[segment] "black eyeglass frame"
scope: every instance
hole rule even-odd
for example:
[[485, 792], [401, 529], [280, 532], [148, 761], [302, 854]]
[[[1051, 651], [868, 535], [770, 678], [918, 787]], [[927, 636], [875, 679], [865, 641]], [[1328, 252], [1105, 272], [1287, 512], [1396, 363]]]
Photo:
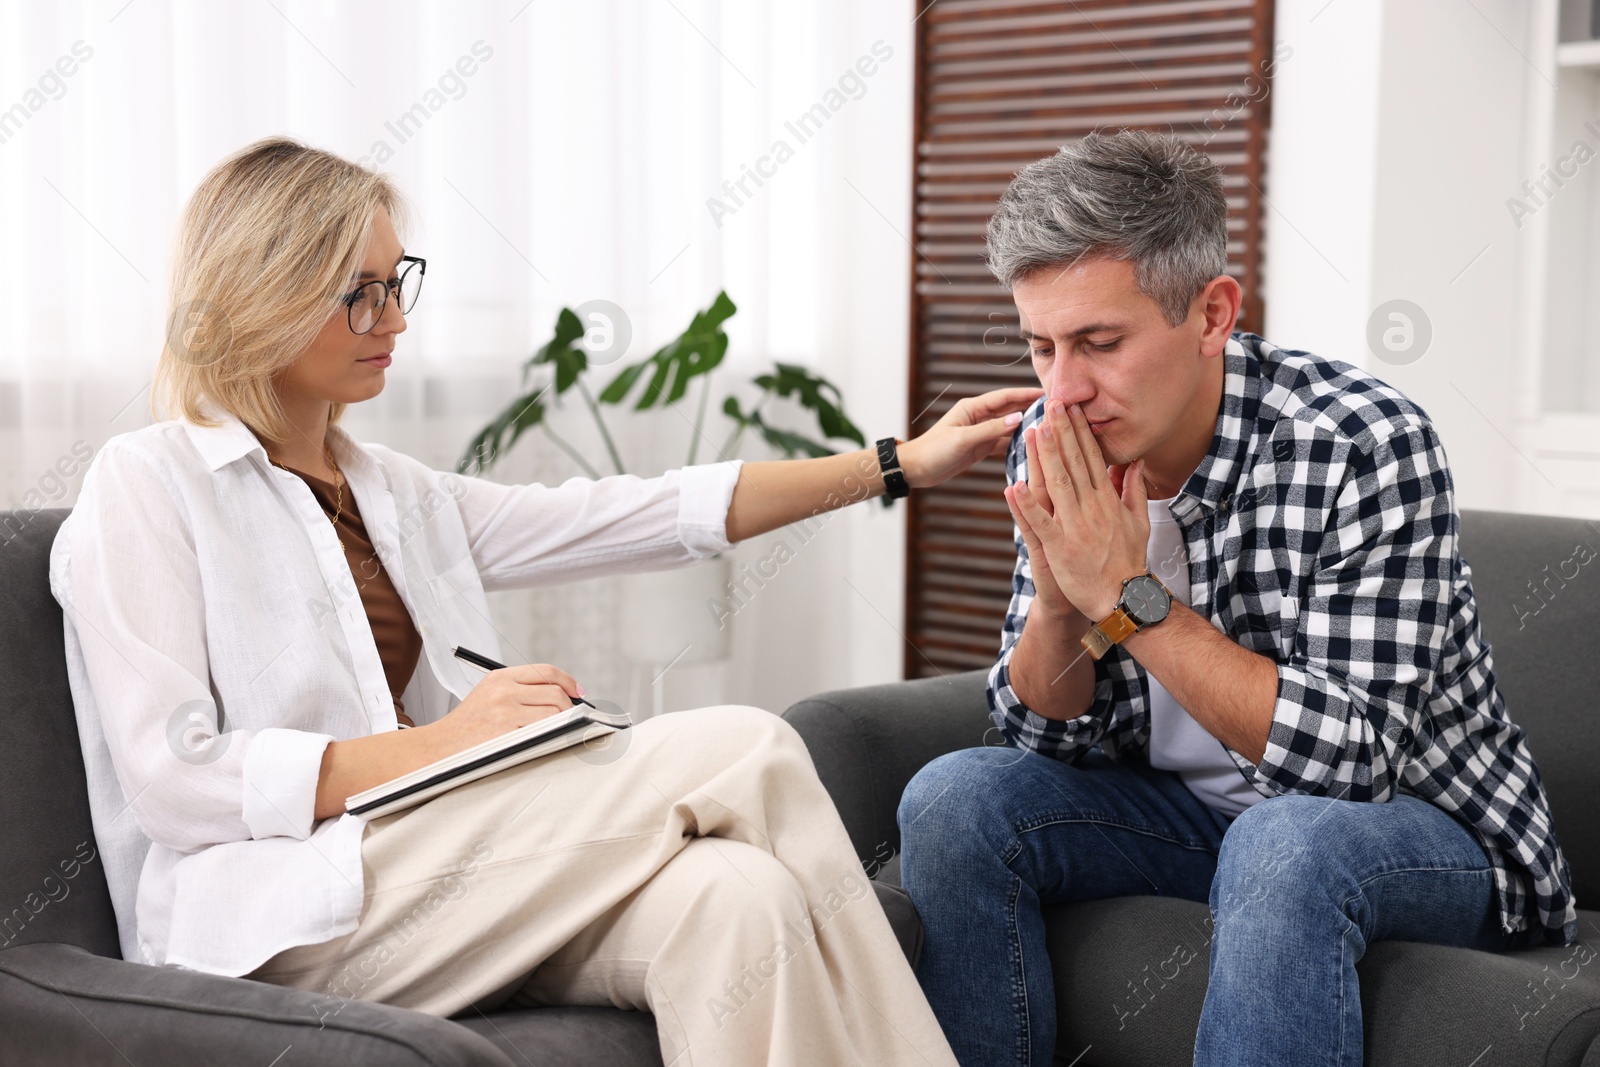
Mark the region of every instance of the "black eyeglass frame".
[[[393, 282], [378, 279], [374, 279], [360, 285], [353, 291], [340, 297], [339, 301], [347, 308], [347, 324], [353, 333], [359, 336], [369, 332], [381, 321], [391, 292], [398, 294], [411, 270], [415, 268], [420, 271], [417, 292], [409, 307], [401, 307], [402, 314], [408, 313], [414, 306], [426, 273], [426, 260], [422, 257], [402, 256], [399, 262], [409, 264]], [[374, 285], [382, 286], [382, 294], [371, 325], [364, 331], [356, 331], [353, 321], [354, 305], [365, 290]]]

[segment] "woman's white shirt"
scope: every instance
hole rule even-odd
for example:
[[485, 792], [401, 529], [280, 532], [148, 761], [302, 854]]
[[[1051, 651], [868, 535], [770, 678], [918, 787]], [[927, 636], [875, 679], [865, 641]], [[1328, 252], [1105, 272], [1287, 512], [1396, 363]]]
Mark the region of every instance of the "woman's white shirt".
[[[301, 478], [269, 463], [256, 436], [237, 418], [212, 407], [222, 424], [210, 428], [180, 419], [111, 438], [86, 473], [79, 501], [52, 544], [50, 578], [63, 613], [68, 669], [87, 774], [93, 824], [117, 917], [124, 959], [230, 975], [245, 975], [280, 951], [354, 931], [362, 900], [361, 819], [348, 814], [316, 821], [312, 810], [326, 743], [398, 729], [393, 700], [351, 571], [329, 519]], [[726, 519], [740, 461], [689, 467], [649, 480], [629, 476], [510, 486], [436, 470], [382, 445], [357, 443], [335, 424], [328, 439], [378, 555], [423, 637], [423, 654], [402, 700], [419, 727], [444, 716], [483, 676], [449, 651], [457, 644], [506, 662], [484, 591], [560, 583], [600, 574], [681, 566], [728, 549]]]

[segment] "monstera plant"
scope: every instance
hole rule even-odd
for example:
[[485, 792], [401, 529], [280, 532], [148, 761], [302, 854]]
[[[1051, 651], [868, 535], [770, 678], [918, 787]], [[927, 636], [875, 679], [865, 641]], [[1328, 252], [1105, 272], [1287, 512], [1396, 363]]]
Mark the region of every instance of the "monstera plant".
[[[711, 448], [705, 434], [714, 373], [724, 361], [729, 340], [722, 326], [737, 310], [725, 292], [720, 292], [710, 306], [697, 313], [683, 332], [643, 360], [621, 368], [598, 390], [590, 388], [589, 377], [613, 358], [602, 334], [595, 344], [578, 312], [564, 307], [557, 315], [553, 337], [523, 364], [520, 394], [472, 438], [457, 465], [458, 473], [481, 474], [509, 450], [524, 433], [537, 428], [593, 479], [602, 471], [556, 430], [548, 416], [574, 392], [593, 420], [613, 471], [628, 474], [602, 409], [629, 404], [635, 413], [670, 408], [696, 393], [685, 465], [694, 465], [705, 441], [711, 460], [734, 458], [741, 443], [752, 432], [785, 457], [834, 455], [829, 441], [847, 441], [864, 448], [866, 438], [844, 413], [841, 393], [831, 382], [801, 366], [779, 362], [749, 381], [760, 391], [747, 410], [733, 392], [725, 396], [720, 409], [731, 423], [721, 449]], [[617, 635], [619, 647], [635, 665], [713, 662], [727, 658], [731, 649], [727, 622], [747, 601], [734, 589], [730, 556], [723, 552], [690, 568], [621, 575]], [[813, 436], [769, 422], [768, 403], [774, 398], [789, 398], [815, 416], [817, 431]], [[654, 711], [659, 714], [665, 706], [663, 668], [650, 681]]]
[[[644, 359], [620, 369], [598, 392], [590, 388], [587, 376], [598, 368], [586, 343], [586, 326], [575, 311], [563, 307], [557, 315], [553, 337], [527, 360], [522, 368], [521, 393], [472, 438], [457, 465], [458, 473], [483, 473], [527, 431], [537, 428], [592, 478], [601, 478], [601, 471], [555, 430], [548, 419], [552, 406], [560, 407], [562, 398], [575, 390], [593, 419], [615, 474], [628, 473], [601, 409], [631, 402], [633, 412], [664, 409], [684, 401], [699, 378], [697, 408], [689, 439], [686, 464], [694, 464], [700, 451], [712, 388], [712, 375], [723, 362], [730, 341], [722, 326], [737, 310], [727, 293], [720, 291], [710, 306], [696, 313], [685, 331]], [[784, 457], [835, 455], [827, 441], [843, 440], [864, 448], [866, 438], [844, 413], [841, 393], [831, 382], [801, 366], [776, 361], [771, 370], [750, 380], [761, 391], [747, 411], [731, 392], [722, 402], [721, 411], [733, 424], [716, 458], [733, 458], [746, 434], [752, 431]], [[773, 397], [791, 398], [816, 417], [817, 438], [771, 424], [763, 410]], [[541, 367], [554, 373], [538, 376], [544, 381], [535, 388], [529, 382]]]

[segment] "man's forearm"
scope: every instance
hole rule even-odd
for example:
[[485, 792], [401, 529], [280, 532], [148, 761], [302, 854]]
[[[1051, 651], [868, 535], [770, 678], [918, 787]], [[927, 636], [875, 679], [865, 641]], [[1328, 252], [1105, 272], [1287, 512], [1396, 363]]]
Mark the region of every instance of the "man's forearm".
[[1082, 716], [1090, 708], [1094, 693], [1094, 662], [1080, 643], [1090, 623], [1081, 613], [1074, 611], [1062, 618], [1037, 609], [1029, 613], [1010, 659], [1008, 670], [1011, 689], [1028, 708], [1047, 718], [1064, 721]]
[[1184, 604], [1174, 600], [1168, 618], [1125, 639], [1123, 646], [1172, 696], [1177, 703], [1218, 740], [1256, 764], [1264, 754], [1277, 698], [1278, 674], [1274, 660], [1242, 647]]

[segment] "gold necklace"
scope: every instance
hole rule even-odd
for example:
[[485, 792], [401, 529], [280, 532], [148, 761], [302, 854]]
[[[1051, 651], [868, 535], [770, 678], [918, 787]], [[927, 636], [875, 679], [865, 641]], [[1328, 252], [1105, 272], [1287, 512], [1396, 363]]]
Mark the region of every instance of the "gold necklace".
[[[341, 473], [333, 457], [330, 446], [325, 441], [325, 455], [331, 468], [334, 472], [336, 489], [336, 510], [330, 521], [334, 527], [341, 551], [345, 551], [345, 545], [342, 539], [338, 534], [338, 521], [342, 514], [342, 483]], [[292, 473], [299, 473], [273, 459], [270, 453], [267, 453], [269, 461], [282, 469], [288, 470]]]

